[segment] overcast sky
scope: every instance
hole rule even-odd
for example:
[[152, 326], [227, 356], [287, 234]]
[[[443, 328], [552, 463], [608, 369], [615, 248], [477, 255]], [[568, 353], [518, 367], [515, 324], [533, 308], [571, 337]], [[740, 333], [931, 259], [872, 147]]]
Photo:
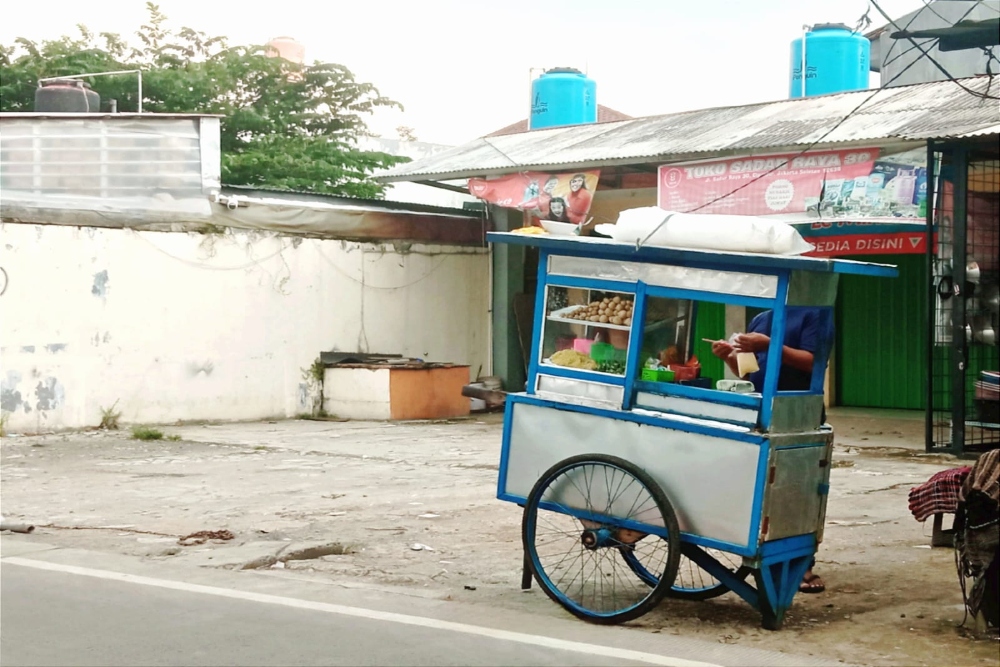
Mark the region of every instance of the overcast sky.
[[[419, 140], [457, 145], [527, 117], [530, 81], [543, 67], [568, 66], [586, 70], [597, 83], [598, 103], [636, 117], [709, 107], [775, 100], [787, 97], [790, 42], [802, 33], [803, 24], [844, 23], [853, 28], [869, 6], [867, 0], [549, 0], [540, 2], [464, 0], [281, 0], [274, 2], [226, 2], [215, 0], [162, 0], [159, 4], [173, 27], [189, 26], [212, 35], [226, 35], [232, 44], [263, 43], [274, 36], [291, 36], [306, 46], [306, 59], [340, 63], [405, 106], [405, 112], [383, 112], [369, 123], [373, 130], [394, 139], [397, 125], [411, 126]], [[146, 17], [144, 1], [8, 0], [0, 14], [0, 43], [10, 45], [18, 35], [41, 41], [74, 32], [80, 22], [97, 32], [110, 31], [130, 37]], [[921, 0], [879, 0], [883, 9], [895, 19], [922, 6]], [[885, 24], [872, 8], [872, 28]]]

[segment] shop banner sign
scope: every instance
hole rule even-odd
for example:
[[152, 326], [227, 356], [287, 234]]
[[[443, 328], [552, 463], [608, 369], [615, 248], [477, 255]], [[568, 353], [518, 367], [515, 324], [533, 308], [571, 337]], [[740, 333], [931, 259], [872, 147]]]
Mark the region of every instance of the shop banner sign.
[[926, 157], [923, 149], [892, 155], [881, 155], [878, 148], [855, 149], [772, 155], [667, 165], [660, 166], [658, 176], [658, 202], [660, 207], [672, 211], [767, 216], [779, 216], [789, 222], [808, 219], [910, 221], [923, 220], [926, 212]]
[[809, 256], [830, 257], [853, 255], [892, 254], [922, 254], [926, 252], [927, 233], [925, 223], [891, 223], [838, 221], [794, 224], [806, 242], [815, 245], [815, 250], [806, 254]]
[[578, 224], [586, 222], [600, 174], [599, 170], [565, 173], [523, 172], [490, 179], [468, 179], [468, 190], [474, 197], [499, 206], [524, 211], [539, 219]]

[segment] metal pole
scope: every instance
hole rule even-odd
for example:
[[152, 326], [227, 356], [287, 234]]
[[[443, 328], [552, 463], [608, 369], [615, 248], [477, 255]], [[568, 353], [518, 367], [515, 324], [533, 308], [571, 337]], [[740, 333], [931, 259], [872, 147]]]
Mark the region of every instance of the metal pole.
[[807, 25], [803, 25], [801, 64], [801, 97], [806, 98], [806, 44], [807, 36], [810, 26]]
[[926, 155], [926, 181], [927, 185], [926, 196], [926, 262], [928, 297], [927, 336], [926, 358], [927, 368], [927, 377], [925, 415], [925, 451], [929, 453], [933, 450], [934, 444], [933, 422], [934, 418], [934, 385], [935, 377], [934, 352], [936, 336], [936, 309], [938, 297], [935, 290], [936, 280], [934, 269], [934, 194], [934, 143], [928, 141]]
[[952, 392], [952, 454], [959, 455], [964, 451], [966, 408], [965, 402], [967, 354], [965, 293], [967, 250], [966, 246], [967, 210], [968, 160], [966, 147], [958, 147], [952, 152], [953, 182], [953, 215], [952, 224], [953, 234], [952, 263], [953, 288], [952, 305], [952, 325], [953, 335], [951, 364]]
[[138, 76], [138, 92], [137, 109], [137, 113], [143, 113], [143, 91], [142, 70], [137, 70]]

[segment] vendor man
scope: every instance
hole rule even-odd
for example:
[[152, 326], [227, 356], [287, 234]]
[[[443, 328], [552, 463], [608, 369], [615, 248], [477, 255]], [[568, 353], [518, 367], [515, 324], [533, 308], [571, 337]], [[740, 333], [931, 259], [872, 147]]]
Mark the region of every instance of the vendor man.
[[[833, 342], [832, 318], [828, 327], [824, 327], [819, 309], [803, 307], [789, 307], [786, 311], [786, 323], [778, 385], [778, 391], [802, 391], [810, 389], [814, 363], [814, 354], [819, 350], [821, 343]], [[713, 341], [712, 350], [714, 355], [724, 360], [732, 371], [738, 376], [737, 352], [751, 352], [755, 354], [760, 369], [743, 378], [752, 382], [756, 392], [762, 392], [766, 371], [773, 312], [769, 310], [754, 316], [745, 333], [737, 335], [733, 344], [723, 340]], [[806, 593], [819, 593], [826, 589], [821, 578], [812, 571], [814, 559], [800, 584], [800, 591]], [[825, 408], [821, 420], [825, 422]]]

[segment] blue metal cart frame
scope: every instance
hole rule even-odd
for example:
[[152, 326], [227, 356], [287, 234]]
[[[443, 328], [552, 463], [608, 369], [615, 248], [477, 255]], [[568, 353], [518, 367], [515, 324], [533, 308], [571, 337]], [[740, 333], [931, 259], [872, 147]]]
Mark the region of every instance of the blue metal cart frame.
[[[824, 374], [832, 340], [815, 353], [812, 385], [808, 391], [777, 391], [786, 318], [791, 307], [815, 307], [831, 328], [839, 274], [896, 277], [896, 267], [842, 260], [632, 246], [603, 239], [490, 233], [488, 241], [539, 248], [539, 268], [532, 347], [526, 391], [507, 395], [497, 498], [524, 506], [538, 503], [533, 487], [551, 467], [589, 455], [601, 460], [615, 456], [639, 469], [636, 473], [665, 495], [679, 527], [677, 551], [760, 611], [765, 628], [778, 630], [822, 537], [833, 441], [833, 429], [822, 423]], [[639, 379], [645, 306], [652, 297], [772, 309], [773, 319], [765, 382], [761, 394], [743, 394]], [[629, 296], [634, 305], [625, 373], [620, 375], [555, 366], [542, 359], [548, 287], [552, 286], [614, 292]], [[670, 539], [669, 521], [645, 524], [620, 520], [617, 526]], [[526, 539], [524, 588], [530, 585], [529, 569], [539, 578], [539, 563]], [[568, 505], [559, 508], [594, 527], [600, 520]], [[580, 617], [599, 622], [618, 622], [615, 615], [601, 616], [567, 606]], [[712, 553], [743, 559], [738, 571], [721, 563]], [[607, 532], [585, 530], [584, 540], [605, 541]], [[557, 602], [566, 603], [560, 594], [546, 590]], [[744, 579], [752, 572], [753, 585]]]

